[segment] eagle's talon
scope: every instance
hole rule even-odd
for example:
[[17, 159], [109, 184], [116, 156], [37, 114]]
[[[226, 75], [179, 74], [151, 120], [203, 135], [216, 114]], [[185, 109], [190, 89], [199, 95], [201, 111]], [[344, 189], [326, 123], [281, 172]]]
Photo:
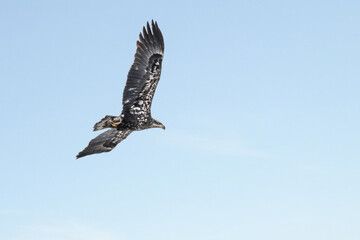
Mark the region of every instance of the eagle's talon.
[[110, 126], [116, 127], [122, 122], [114, 122], [110, 124], [112, 125]]

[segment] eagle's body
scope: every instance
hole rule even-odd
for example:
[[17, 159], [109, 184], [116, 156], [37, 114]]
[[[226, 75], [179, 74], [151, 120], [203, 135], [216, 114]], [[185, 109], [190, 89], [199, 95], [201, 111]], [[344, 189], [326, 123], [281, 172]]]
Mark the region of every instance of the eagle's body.
[[151, 113], [151, 106], [154, 94], [158, 83], [160, 79], [162, 62], [164, 51], [164, 42], [162, 34], [156, 22], [152, 21], [151, 28], [147, 22], [147, 28], [143, 27], [143, 36], [140, 32], [134, 62], [129, 71], [125, 88], [123, 94], [123, 109], [120, 116], [106, 116], [94, 126], [94, 131], [107, 128], [111, 128], [90, 141], [88, 146], [81, 152], [77, 156], [77, 158], [92, 154], [112, 151], [115, 146], [127, 137], [131, 132], [135, 131], [144, 130], [150, 128], [161, 128], [165, 129], [164, 125], [160, 122], [152, 118]]

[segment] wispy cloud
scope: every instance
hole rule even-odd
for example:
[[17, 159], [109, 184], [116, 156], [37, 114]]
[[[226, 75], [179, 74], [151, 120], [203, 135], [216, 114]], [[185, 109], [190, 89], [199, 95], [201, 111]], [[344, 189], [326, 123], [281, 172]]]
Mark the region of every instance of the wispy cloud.
[[9, 209], [0, 209], [0, 215], [13, 215], [22, 214], [25, 212], [19, 211], [21, 210]]
[[242, 141], [235, 139], [223, 139], [215, 137], [203, 136], [192, 134], [175, 131], [170, 132], [171, 143], [170, 144], [174, 144], [183, 148], [187, 148], [193, 150], [198, 151], [225, 156], [236, 157], [271, 157], [270, 155], [261, 151], [252, 149], [246, 146]]
[[23, 227], [17, 234], [10, 239], [15, 240], [122, 240], [127, 239], [123, 236], [119, 236], [119, 234], [114, 233], [104, 229], [100, 229], [93, 226], [83, 224], [76, 222], [70, 222], [70, 223], [55, 225], [46, 224], [42, 225], [32, 225]]

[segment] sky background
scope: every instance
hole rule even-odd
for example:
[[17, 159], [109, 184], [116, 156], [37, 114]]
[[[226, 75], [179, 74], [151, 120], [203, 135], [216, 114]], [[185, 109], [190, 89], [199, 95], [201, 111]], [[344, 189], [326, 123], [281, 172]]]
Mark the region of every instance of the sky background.
[[[360, 96], [360, 1], [352, 1], [146, 1], [0, 1], [0, 133], [0, 240], [234, 240], [320, 240], [360, 240]], [[157, 20], [165, 39], [165, 55], [162, 75], [152, 107], [153, 117], [164, 123], [167, 130], [153, 129], [134, 133], [109, 153], [94, 155], [75, 160], [75, 156], [99, 133], [92, 132], [92, 126], [106, 114], [115, 115], [121, 112], [122, 93], [128, 71], [133, 61], [138, 35], [147, 20]]]

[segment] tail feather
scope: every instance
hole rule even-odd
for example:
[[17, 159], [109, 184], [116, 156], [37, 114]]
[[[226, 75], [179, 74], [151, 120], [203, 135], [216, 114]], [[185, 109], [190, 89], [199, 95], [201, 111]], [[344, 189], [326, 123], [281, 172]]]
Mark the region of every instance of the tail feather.
[[106, 115], [105, 117], [95, 124], [93, 130], [96, 131], [101, 130], [107, 128], [114, 128], [114, 125], [112, 124], [116, 124], [115, 126], [121, 122], [121, 118], [118, 116], [114, 116]]

